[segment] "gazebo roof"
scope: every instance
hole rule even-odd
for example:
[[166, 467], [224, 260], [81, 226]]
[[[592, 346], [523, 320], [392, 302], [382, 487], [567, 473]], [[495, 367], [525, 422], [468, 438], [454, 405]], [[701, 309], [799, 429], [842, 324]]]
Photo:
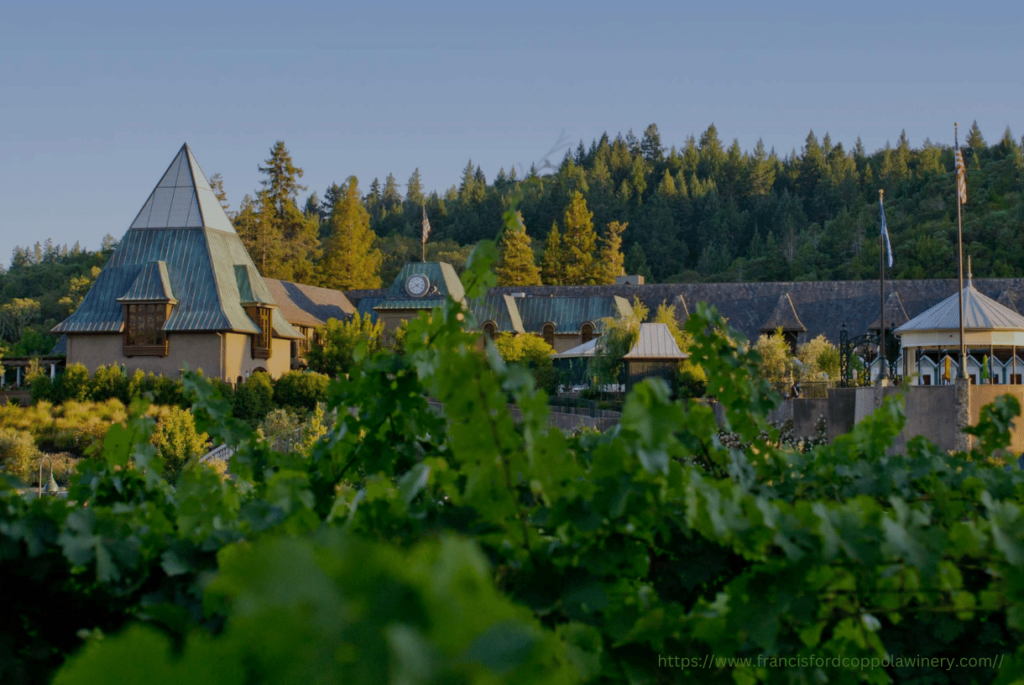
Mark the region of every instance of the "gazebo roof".
[[681, 352], [667, 325], [663, 323], [641, 323], [637, 341], [633, 347], [623, 358], [627, 360], [637, 361], [644, 360], [660, 360], [685, 359], [689, 356]]
[[[965, 330], [1014, 331], [1024, 331], [1024, 317], [975, 289], [970, 278], [963, 290], [963, 321]], [[925, 331], [959, 331], [959, 295], [955, 293], [944, 300], [896, 329], [897, 334]]]

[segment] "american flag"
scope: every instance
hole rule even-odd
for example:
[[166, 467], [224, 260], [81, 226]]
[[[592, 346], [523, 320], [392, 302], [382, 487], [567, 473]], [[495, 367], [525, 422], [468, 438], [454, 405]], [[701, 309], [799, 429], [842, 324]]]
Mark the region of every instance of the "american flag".
[[422, 231], [422, 242], [424, 245], [427, 241], [431, 229], [429, 221], [425, 211], [425, 205], [423, 208]]
[[966, 171], [962, 151], [956, 141], [955, 159], [955, 163], [957, 182], [958, 197], [961, 205], [965, 205], [967, 202], [966, 179]]

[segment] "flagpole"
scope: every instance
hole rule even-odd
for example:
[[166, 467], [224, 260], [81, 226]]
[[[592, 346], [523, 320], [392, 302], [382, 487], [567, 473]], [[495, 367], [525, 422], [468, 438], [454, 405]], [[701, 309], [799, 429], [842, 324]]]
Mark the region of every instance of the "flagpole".
[[[884, 293], [885, 287], [885, 262], [886, 258], [885, 239], [885, 234], [881, 231], [879, 236], [880, 244], [880, 321], [879, 350], [880, 368], [879, 379], [884, 380], [888, 378], [888, 370], [886, 362], [885, 349]], [[879, 189], [879, 198], [880, 206], [883, 206], [884, 189]]]
[[[963, 270], [962, 225], [961, 195], [958, 169], [956, 181], [956, 198], [958, 225], [958, 272], [959, 288], [958, 292], [959, 304], [960, 363], [958, 379], [967, 379], [966, 369], [967, 365], [964, 322], [964, 314], [963, 291], [964, 287]], [[955, 154], [959, 153], [958, 134], [958, 123], [954, 122]]]

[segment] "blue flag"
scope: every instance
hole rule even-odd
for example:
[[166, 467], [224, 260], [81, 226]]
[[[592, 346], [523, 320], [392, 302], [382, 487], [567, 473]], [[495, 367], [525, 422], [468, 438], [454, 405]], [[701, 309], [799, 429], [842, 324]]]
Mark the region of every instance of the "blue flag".
[[882, 200], [881, 197], [879, 201], [880, 206], [881, 228], [880, 234], [884, 239], [888, 262], [890, 269], [893, 265], [893, 258], [887, 227], [887, 223]]

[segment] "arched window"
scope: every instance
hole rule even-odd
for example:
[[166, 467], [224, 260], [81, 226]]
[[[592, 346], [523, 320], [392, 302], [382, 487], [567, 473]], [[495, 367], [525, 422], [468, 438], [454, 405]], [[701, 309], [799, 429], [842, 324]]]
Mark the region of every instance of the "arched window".
[[494, 340], [497, 334], [497, 328], [494, 322], [488, 321], [483, 324], [483, 332], [486, 337], [491, 340]]
[[594, 325], [590, 323], [584, 323], [581, 328], [581, 343], [586, 343], [594, 339], [595, 333]]
[[542, 337], [553, 349], [555, 341], [555, 325], [552, 323], [545, 323], [542, 328]]

